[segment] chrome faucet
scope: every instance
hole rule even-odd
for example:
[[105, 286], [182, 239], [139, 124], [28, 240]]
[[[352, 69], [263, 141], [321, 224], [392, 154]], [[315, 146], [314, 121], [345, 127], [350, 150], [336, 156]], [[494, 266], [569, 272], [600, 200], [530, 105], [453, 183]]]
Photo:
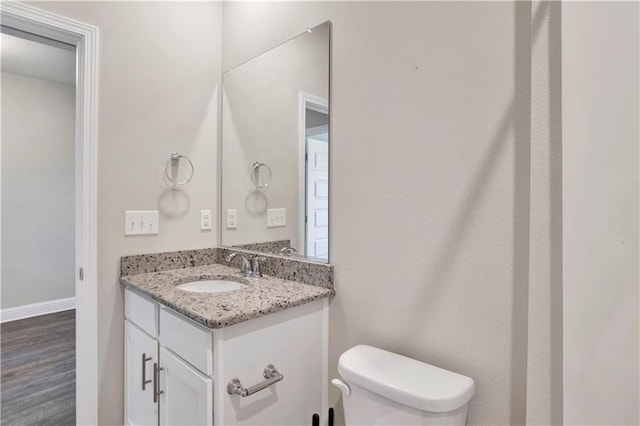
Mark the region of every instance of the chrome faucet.
[[240, 256], [242, 259], [241, 273], [246, 276], [248, 276], [253, 273], [252, 272], [252, 268], [251, 263], [249, 259], [245, 254], [238, 252], [233, 252], [227, 256], [226, 259], [227, 262], [231, 262], [235, 257]]
[[279, 254], [285, 255], [286, 256], [290, 256], [295, 253], [297, 253], [297, 251], [295, 248], [288, 246], [287, 246], [280, 249]]
[[257, 255], [249, 257], [243, 253], [239, 252], [233, 252], [226, 257], [226, 262], [231, 262], [235, 257], [240, 256], [242, 259], [241, 273], [247, 277], [261, 277], [262, 275], [260, 267], [260, 262], [266, 260], [265, 257]]
[[260, 266], [260, 262], [262, 262], [266, 260], [265, 256], [255, 255], [251, 260], [252, 266], [252, 270], [251, 272], [253, 277], [262, 277], [262, 274]]

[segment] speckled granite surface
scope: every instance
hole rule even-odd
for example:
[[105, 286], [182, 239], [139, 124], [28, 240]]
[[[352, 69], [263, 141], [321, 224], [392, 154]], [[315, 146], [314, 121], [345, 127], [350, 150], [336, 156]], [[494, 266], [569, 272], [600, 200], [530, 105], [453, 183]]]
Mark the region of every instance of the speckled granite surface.
[[125, 256], [121, 258], [121, 276], [133, 275], [145, 273], [207, 265], [216, 263], [218, 255], [218, 248], [210, 248], [205, 249], [178, 251], [139, 255]]
[[[333, 265], [324, 263], [320, 263], [302, 259], [279, 255], [268, 254], [246, 250], [235, 249], [220, 247], [218, 250], [218, 256], [217, 263], [226, 265], [230, 264], [224, 259], [231, 253], [235, 251], [245, 252], [252, 255], [258, 254], [266, 258], [261, 264], [261, 270], [263, 274], [271, 275], [282, 279], [296, 281], [329, 289], [334, 289], [334, 272]], [[233, 259], [233, 265], [240, 265], [240, 260]]]
[[268, 253], [277, 254], [281, 249], [285, 247], [289, 247], [291, 242], [287, 239], [288, 240], [282, 240], [265, 242], [245, 244], [235, 245], [231, 247], [237, 248]]
[[[150, 296], [159, 302], [210, 328], [220, 328], [303, 304], [336, 294], [332, 289], [316, 286], [269, 276], [258, 278], [246, 278], [239, 275], [238, 268], [217, 264], [209, 264], [200, 266], [121, 276], [120, 280], [122, 284]], [[247, 287], [236, 291], [216, 293], [197, 293], [179, 290], [175, 287], [182, 283], [204, 279], [226, 279], [238, 281], [247, 284]]]
[[[207, 265], [218, 263], [224, 265], [230, 264], [225, 259], [227, 255], [234, 251], [240, 251], [252, 256], [258, 254], [266, 258], [262, 263], [262, 272], [267, 275], [317, 286], [330, 289], [334, 289], [334, 272], [333, 265], [292, 257], [263, 253], [249, 250], [224, 248], [223, 247], [194, 250], [190, 250], [139, 255], [125, 256], [121, 258], [121, 276], [135, 275], [145, 273]], [[240, 267], [240, 260], [234, 260], [232, 266]]]

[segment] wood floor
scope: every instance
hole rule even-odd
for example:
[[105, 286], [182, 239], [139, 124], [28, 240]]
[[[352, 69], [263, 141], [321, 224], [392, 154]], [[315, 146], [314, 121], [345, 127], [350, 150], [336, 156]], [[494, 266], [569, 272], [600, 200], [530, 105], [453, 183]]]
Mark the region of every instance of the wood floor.
[[0, 395], [0, 422], [3, 426], [10, 425], [75, 425], [75, 310], [61, 312], [0, 324], [1, 338], [0, 342], [1, 370]]

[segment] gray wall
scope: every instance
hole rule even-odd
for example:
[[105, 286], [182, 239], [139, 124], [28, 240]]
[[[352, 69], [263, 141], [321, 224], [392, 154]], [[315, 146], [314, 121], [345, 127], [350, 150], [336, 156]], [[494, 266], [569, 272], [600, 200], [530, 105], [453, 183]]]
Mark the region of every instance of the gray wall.
[[[99, 62], [98, 233], [98, 320], [99, 416], [100, 424], [123, 424], [123, 293], [118, 281], [120, 255], [209, 247], [217, 245], [217, 232], [200, 232], [200, 209], [217, 209], [217, 120], [219, 107], [221, 3], [213, 2], [34, 2], [33, 5], [98, 26], [100, 30]], [[173, 150], [185, 154], [194, 162], [195, 170], [193, 181], [182, 191], [169, 191], [163, 182], [162, 175], [166, 161]], [[124, 210], [160, 209], [160, 234], [156, 236], [123, 237]]]
[[639, 402], [640, 356], [638, 203], [639, 199], [639, 80], [640, 71], [639, 54], [639, 3], [567, 2], [562, 5], [563, 92], [563, 124], [564, 246], [564, 317], [565, 327], [564, 346], [565, 424], [640, 424]]
[[75, 295], [75, 188], [74, 183], [75, 145], [75, 86], [2, 72], [2, 118], [2, 264], [2, 309], [72, 297]]
[[[529, 271], [549, 267], [551, 222], [557, 227], [558, 210], [551, 211], [548, 202], [531, 212], [532, 193], [552, 194], [556, 200], [560, 189], [551, 189], [549, 169], [542, 161], [557, 154], [550, 145], [549, 104], [531, 104], [549, 98], [551, 83], [539, 77], [532, 88], [532, 72], [544, 78], [550, 71], [549, 33], [536, 42], [539, 31], [559, 25], [550, 21], [549, 7], [534, 15], [531, 3], [485, 2], [385, 2], [267, 3], [229, 2], [224, 4], [223, 67], [237, 63], [300, 31], [328, 19], [332, 21], [332, 162], [331, 261], [336, 266], [337, 294], [331, 303], [330, 372], [335, 377], [337, 356], [352, 345], [365, 343], [391, 350], [465, 374], [476, 379], [476, 394], [470, 406], [470, 424], [523, 424], [528, 418], [541, 425], [561, 421], [562, 399], [561, 384], [549, 382], [559, 351], [550, 344], [558, 331], [557, 315], [548, 313], [551, 299], [557, 305], [558, 294], [548, 294], [558, 276], [537, 274], [533, 285], [529, 285]], [[339, 395], [332, 388], [330, 402], [340, 410]], [[527, 381], [527, 376], [543, 376], [543, 384]], [[543, 148], [542, 158], [532, 158], [532, 151]], [[538, 43], [532, 70], [532, 45]], [[527, 416], [528, 399], [535, 415]], [[541, 131], [532, 133], [532, 121]], [[540, 254], [530, 260], [530, 250]], [[530, 351], [534, 362], [526, 362]]]
[[307, 109], [305, 113], [305, 125], [307, 129], [308, 129], [325, 125], [328, 125], [328, 118], [329, 118], [327, 114], [308, 109]]

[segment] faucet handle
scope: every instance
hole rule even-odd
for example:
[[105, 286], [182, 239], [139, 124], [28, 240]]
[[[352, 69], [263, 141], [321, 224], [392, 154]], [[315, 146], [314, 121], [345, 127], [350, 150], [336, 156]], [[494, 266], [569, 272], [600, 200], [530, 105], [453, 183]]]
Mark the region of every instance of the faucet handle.
[[290, 256], [294, 253], [297, 253], [297, 250], [294, 248], [290, 246], [287, 246], [280, 249], [279, 253], [286, 256]]
[[254, 277], [262, 277], [262, 275], [260, 267], [260, 262], [266, 261], [266, 257], [258, 255], [255, 255], [251, 260], [251, 268], [252, 266], [251, 275]]

